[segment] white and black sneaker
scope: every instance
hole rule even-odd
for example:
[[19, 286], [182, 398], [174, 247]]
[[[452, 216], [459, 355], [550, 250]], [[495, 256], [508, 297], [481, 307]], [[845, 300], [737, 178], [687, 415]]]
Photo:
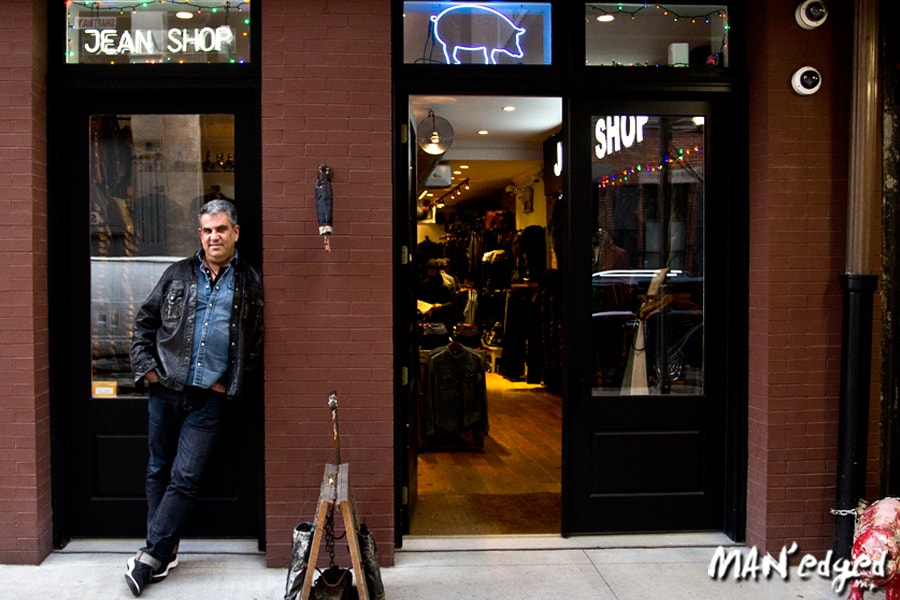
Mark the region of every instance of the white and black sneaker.
[[153, 572], [153, 567], [143, 562], [136, 560], [136, 557], [131, 557], [127, 560], [125, 576], [126, 582], [135, 597], [139, 596], [148, 583], [150, 583]]
[[167, 562], [163, 564], [160, 568], [153, 571], [151, 576], [150, 583], [157, 583], [165, 579], [168, 575], [170, 570], [176, 568], [179, 564], [177, 554], [176, 554]]

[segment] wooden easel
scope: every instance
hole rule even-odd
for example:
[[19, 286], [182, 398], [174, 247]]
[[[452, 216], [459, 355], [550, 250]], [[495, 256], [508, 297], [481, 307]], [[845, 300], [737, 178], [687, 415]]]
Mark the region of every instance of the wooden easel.
[[351, 485], [349, 479], [349, 465], [341, 463], [338, 430], [336, 393], [332, 392], [329, 401], [329, 406], [332, 410], [333, 426], [337, 464], [326, 464], [321, 485], [315, 520], [315, 531], [311, 544], [310, 553], [301, 593], [300, 600], [309, 600], [316, 568], [319, 552], [325, 533], [325, 525], [329, 512], [340, 509], [352, 563], [352, 569], [359, 600], [370, 600], [363, 570], [358, 535], [358, 519]]

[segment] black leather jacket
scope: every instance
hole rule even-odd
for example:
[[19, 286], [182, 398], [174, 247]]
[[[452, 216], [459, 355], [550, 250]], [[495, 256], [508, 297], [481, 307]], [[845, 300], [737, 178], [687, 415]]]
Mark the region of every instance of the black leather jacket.
[[[135, 317], [133, 341], [129, 352], [135, 383], [152, 370], [157, 370], [160, 383], [171, 389], [184, 390], [191, 359], [196, 308], [199, 254], [174, 263], [167, 268]], [[229, 351], [229, 375], [225, 390], [228, 396], [238, 396], [243, 391], [247, 374], [259, 364], [262, 352], [263, 324], [263, 289], [260, 274], [256, 269], [236, 256], [231, 263], [235, 270], [235, 287], [231, 321], [231, 339]]]

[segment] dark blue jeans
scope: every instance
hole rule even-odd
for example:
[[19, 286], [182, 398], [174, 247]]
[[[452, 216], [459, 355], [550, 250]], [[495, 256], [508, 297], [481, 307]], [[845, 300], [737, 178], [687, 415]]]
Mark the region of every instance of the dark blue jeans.
[[149, 459], [146, 478], [146, 493], [148, 505], [147, 546], [141, 549], [162, 562], [168, 561], [176, 549], [182, 532], [190, 516], [200, 489], [201, 480], [215, 449], [222, 423], [225, 395], [205, 390], [174, 391], [160, 384], [150, 384], [148, 406], [149, 420]]

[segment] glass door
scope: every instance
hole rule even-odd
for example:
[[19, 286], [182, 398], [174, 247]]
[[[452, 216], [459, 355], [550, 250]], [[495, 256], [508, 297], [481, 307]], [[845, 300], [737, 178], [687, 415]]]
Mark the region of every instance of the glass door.
[[134, 387], [128, 355], [136, 313], [164, 270], [176, 260], [193, 254], [198, 248], [197, 215], [202, 203], [218, 198], [234, 201], [235, 151], [233, 114], [94, 114], [89, 117], [90, 142], [89, 163], [90, 181], [92, 394], [94, 398], [146, 398], [146, 389]]
[[[58, 540], [77, 536], [143, 537], [146, 524], [144, 481], [147, 459], [147, 392], [142, 382], [134, 383], [128, 354], [136, 312], [167, 266], [199, 249], [197, 211], [210, 198], [229, 198], [237, 204], [242, 230], [239, 251], [260, 265], [260, 225], [258, 140], [250, 94], [200, 94], [202, 105], [196, 101], [169, 102], [170, 94], [149, 91], [139, 94], [107, 90], [73, 97], [63, 114], [56, 112], [51, 157], [52, 186], [49, 214], [51, 254], [50, 275], [51, 357], [56, 445], [54, 454], [60, 476], [54, 491], [59, 508], [56, 515]], [[262, 530], [262, 381], [250, 401], [233, 404], [224, 437], [205, 483], [205, 490], [188, 535], [256, 537]]]
[[662, 116], [646, 115], [592, 115], [592, 221], [596, 224], [591, 237], [592, 277], [591, 338], [595, 359], [592, 396], [663, 395], [703, 394], [704, 384], [704, 291], [705, 117], [701, 115]]
[[569, 510], [565, 522], [569, 533], [722, 528], [724, 519], [726, 378], [721, 374], [723, 363], [714, 348], [724, 347], [727, 311], [706, 309], [722, 301], [723, 281], [721, 272], [711, 272], [709, 256], [727, 230], [724, 226], [710, 232], [711, 199], [718, 184], [713, 172], [718, 162], [710, 160], [709, 107], [705, 103], [605, 105], [587, 103], [576, 108], [571, 131], [573, 142], [573, 191], [568, 208], [572, 238], [568, 265], [573, 293], [570, 306], [578, 313], [570, 325], [570, 353], [573, 372], [567, 424], [568, 456], [563, 488]]

